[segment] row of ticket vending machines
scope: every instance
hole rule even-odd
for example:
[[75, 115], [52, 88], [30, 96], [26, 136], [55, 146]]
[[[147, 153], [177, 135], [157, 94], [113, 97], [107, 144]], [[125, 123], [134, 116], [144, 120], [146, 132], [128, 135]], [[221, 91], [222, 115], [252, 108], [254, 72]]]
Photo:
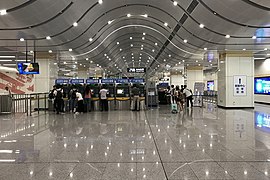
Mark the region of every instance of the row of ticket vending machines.
[[76, 86], [76, 87], [82, 94], [84, 91], [85, 86], [89, 86], [92, 92], [92, 110], [100, 110], [100, 91], [103, 87], [108, 90], [107, 101], [108, 99], [108, 106], [109, 110], [126, 110], [131, 109], [132, 101], [133, 100], [131, 91], [134, 84], [136, 84], [136, 86], [139, 90], [140, 93], [141, 109], [145, 109], [145, 99], [146, 93], [145, 84], [143, 80], [139, 80], [131, 82], [126, 80], [122, 81], [110, 80], [111, 81], [105, 80], [90, 79], [90, 82], [89, 80], [84, 83], [82, 83], [82, 81], [75, 80], [77, 81], [72, 81], [70, 80], [68, 85], [67, 83], [62, 81], [56, 80], [56, 84], [64, 85], [63, 86], [64, 91], [69, 92], [69, 88], [73, 87], [71, 86]]

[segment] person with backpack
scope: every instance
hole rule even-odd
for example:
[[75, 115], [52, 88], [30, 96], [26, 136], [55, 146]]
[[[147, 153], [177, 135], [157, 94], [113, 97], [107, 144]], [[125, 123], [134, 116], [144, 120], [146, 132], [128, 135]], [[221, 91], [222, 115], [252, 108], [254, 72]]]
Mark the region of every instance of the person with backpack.
[[59, 114], [59, 112], [62, 112], [63, 114], [63, 103], [64, 105], [63, 98], [63, 88], [62, 90], [61, 86], [58, 86], [56, 90], [54, 91], [54, 95], [55, 99], [54, 102], [57, 114]]
[[182, 111], [183, 109], [183, 101], [182, 103], [184, 95], [183, 94], [180, 89], [179, 86], [176, 86], [175, 93], [175, 98], [178, 108], [178, 112]]
[[193, 94], [191, 89], [188, 89], [186, 85], [184, 85], [184, 88], [183, 93], [184, 93], [186, 97], [187, 107], [189, 107], [189, 102], [192, 108], [193, 106]]

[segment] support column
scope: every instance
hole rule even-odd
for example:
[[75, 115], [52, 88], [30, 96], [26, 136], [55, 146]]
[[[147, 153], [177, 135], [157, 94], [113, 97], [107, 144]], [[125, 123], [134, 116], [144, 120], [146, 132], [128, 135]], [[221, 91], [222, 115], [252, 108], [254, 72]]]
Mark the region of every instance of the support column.
[[254, 108], [254, 60], [252, 52], [227, 52], [219, 55], [219, 62], [218, 83], [218, 106], [228, 108]]
[[202, 67], [196, 66], [198, 67], [194, 66], [189, 66], [191, 67], [187, 67], [187, 87], [193, 91], [194, 91], [194, 84], [197, 82], [204, 82], [203, 77], [203, 71]]

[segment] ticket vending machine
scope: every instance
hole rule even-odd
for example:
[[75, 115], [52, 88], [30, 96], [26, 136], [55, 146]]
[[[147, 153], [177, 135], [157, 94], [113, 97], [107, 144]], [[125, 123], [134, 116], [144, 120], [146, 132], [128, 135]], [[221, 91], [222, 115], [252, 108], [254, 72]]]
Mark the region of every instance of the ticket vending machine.
[[113, 110], [117, 109], [116, 108], [115, 95], [115, 86], [114, 79], [101, 79], [101, 86], [105, 86], [103, 87], [108, 90], [107, 101], [108, 99], [108, 107], [110, 111]]
[[117, 79], [116, 82], [116, 92], [115, 90], [116, 96], [116, 109], [119, 110], [130, 110], [130, 105], [131, 101], [130, 94], [130, 87], [128, 79]]
[[100, 109], [99, 107], [100, 107], [99, 95], [100, 89], [99, 79], [87, 79], [86, 82], [86, 84], [90, 86], [90, 89], [92, 93], [91, 105], [91, 109], [96, 111]]

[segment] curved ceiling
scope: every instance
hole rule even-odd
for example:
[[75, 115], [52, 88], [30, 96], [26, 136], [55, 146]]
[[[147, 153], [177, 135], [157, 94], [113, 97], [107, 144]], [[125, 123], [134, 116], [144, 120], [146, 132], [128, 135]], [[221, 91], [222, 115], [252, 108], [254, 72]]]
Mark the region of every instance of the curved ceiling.
[[205, 54], [228, 50], [246, 50], [268, 54], [268, 48], [270, 44], [270, 25], [269, 18], [270, 4], [269, 0], [228, 0], [224, 1], [202, 0], [164, 0], [160, 1], [154, 0], [128, 0], [122, 1], [100, 0], [12, 0], [1, 0], [0, 5], [1, 9], [0, 30], [0, 47], [23, 52], [34, 50], [42, 52], [59, 53], [59, 66], [67, 68], [71, 65], [80, 65], [85, 68], [92, 66], [100, 67], [111, 75], [122, 71], [125, 73], [126, 67], [135, 66], [145, 66], [154, 73], [168, 68], [192, 65], [208, 67], [216, 63], [207, 61]]

